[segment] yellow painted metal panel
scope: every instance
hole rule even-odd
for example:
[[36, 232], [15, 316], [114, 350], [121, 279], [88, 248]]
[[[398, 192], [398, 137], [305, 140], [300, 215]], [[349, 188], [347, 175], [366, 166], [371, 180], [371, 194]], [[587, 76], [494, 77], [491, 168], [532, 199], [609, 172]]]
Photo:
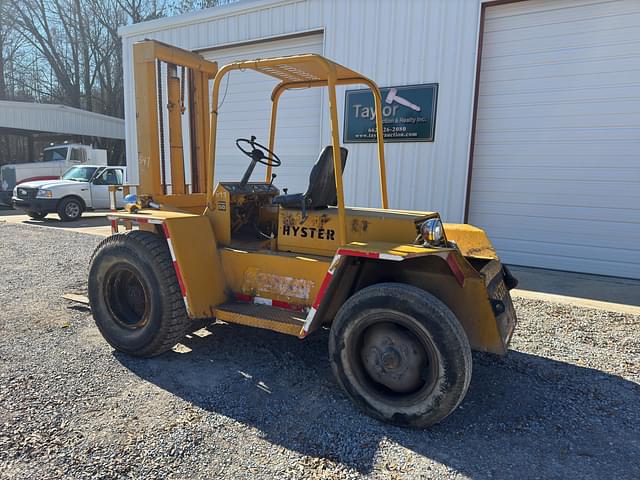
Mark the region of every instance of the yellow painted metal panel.
[[[465, 277], [464, 286], [460, 286], [452, 275], [442, 274], [427, 276], [428, 280], [422, 286], [446, 304], [454, 313], [462, 325], [468, 338], [471, 347], [475, 350], [486, 351], [500, 354], [505, 353], [506, 349], [497, 326], [496, 319], [489, 300], [484, 280], [478, 274], [467, 271]], [[423, 283], [416, 277], [412, 277], [410, 273], [407, 278], [410, 283], [419, 285]], [[462, 267], [466, 262], [460, 257], [457, 262]], [[410, 263], [416, 260], [406, 260]], [[408, 263], [405, 268], [411, 268]]]
[[217, 240], [220, 246], [225, 246], [230, 244], [231, 240], [231, 222], [230, 217], [231, 209], [229, 192], [219, 184], [215, 191], [213, 202], [207, 210], [207, 215], [210, 219], [214, 228]]
[[200, 215], [185, 212], [154, 209], [141, 209], [135, 213], [113, 212], [109, 214], [109, 217], [113, 217], [131, 220], [143, 219], [148, 221], [153, 220], [163, 221], [167, 219], [181, 218], [186, 217], [190, 218], [195, 217], [200, 217]]
[[[279, 224], [278, 249], [282, 251], [290, 251], [332, 256], [341, 245], [337, 234], [338, 226], [338, 209], [331, 207], [326, 209], [307, 212], [307, 217], [304, 221], [301, 210], [285, 209], [281, 208], [279, 212]], [[415, 240], [417, 233], [414, 221], [438, 215], [430, 212], [415, 212], [374, 209], [346, 208], [345, 213], [347, 230], [345, 244], [353, 242], [391, 242], [399, 244], [410, 244]]]
[[217, 319], [230, 323], [232, 323], [270, 330], [298, 337], [302, 323], [298, 325], [282, 323], [267, 319], [246, 315], [239, 313], [226, 311], [221, 309], [219, 309], [214, 312]]
[[185, 286], [190, 316], [194, 318], [212, 317], [214, 308], [226, 300], [226, 284], [213, 230], [209, 221], [206, 217], [198, 215], [185, 215], [166, 218], [165, 224], [169, 231], [171, 243], [182, 277]]
[[189, 194], [185, 193], [186, 194], [160, 195], [154, 195], [153, 200], [164, 208], [169, 210], [174, 209], [192, 209], [199, 214], [203, 213], [206, 203], [206, 194], [202, 193], [193, 193]]
[[444, 224], [444, 228], [448, 239], [456, 242], [463, 255], [489, 259], [497, 259], [498, 257], [492, 244], [483, 230], [468, 224]]
[[157, 59], [161, 60], [165, 62], [184, 66], [213, 75], [217, 73], [217, 63], [208, 61], [198, 54], [190, 51], [186, 50], [154, 40], [144, 40], [134, 44], [134, 58], [136, 62], [153, 62]]
[[341, 247], [339, 251], [346, 250], [352, 252], [359, 252], [365, 254], [371, 254], [375, 253], [383, 255], [382, 259], [387, 259], [401, 261], [405, 259], [421, 256], [437, 254], [445, 257], [454, 249], [432, 248], [427, 248], [416, 245], [406, 244], [399, 244], [391, 242], [352, 242]]
[[136, 106], [138, 155], [137, 155], [139, 174], [139, 191], [151, 195], [162, 193], [160, 186], [160, 176], [158, 115], [156, 85], [156, 66], [155, 59], [147, 59], [149, 52], [149, 46], [138, 42], [133, 48], [135, 62], [134, 67], [134, 73], [136, 80], [135, 92]]

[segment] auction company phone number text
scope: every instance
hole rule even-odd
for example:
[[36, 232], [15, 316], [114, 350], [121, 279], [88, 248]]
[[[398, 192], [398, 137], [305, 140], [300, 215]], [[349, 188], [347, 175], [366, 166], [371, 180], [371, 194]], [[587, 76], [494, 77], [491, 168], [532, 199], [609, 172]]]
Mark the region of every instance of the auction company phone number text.
[[[415, 132], [407, 131], [407, 127], [403, 126], [395, 126], [391, 127], [383, 127], [383, 133], [384, 137], [389, 138], [404, 138], [417, 137], [419, 133]], [[376, 128], [368, 128], [366, 133], [361, 133], [353, 135], [355, 138], [368, 139], [376, 139]]]

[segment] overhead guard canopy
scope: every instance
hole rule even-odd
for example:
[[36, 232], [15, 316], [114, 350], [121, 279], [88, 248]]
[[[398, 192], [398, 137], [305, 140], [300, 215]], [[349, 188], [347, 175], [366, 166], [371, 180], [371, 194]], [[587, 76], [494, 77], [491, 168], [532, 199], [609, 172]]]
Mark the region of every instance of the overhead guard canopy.
[[335, 75], [334, 79], [338, 82], [347, 80], [351, 81], [356, 80], [367, 79], [358, 73], [326, 58], [316, 54], [302, 54], [296, 55], [234, 62], [225, 66], [231, 69], [251, 69], [280, 80], [284, 83], [326, 82], [331, 74]]
[[[207, 187], [212, 189], [214, 174], [220, 82], [225, 75], [234, 70], [252, 70], [274, 78], [280, 81], [271, 92], [272, 109], [269, 138], [269, 150], [274, 151], [277, 106], [280, 95], [289, 89], [316, 87], [327, 87], [330, 118], [338, 214], [338, 237], [343, 244], [346, 240], [346, 223], [342, 176], [336, 90], [337, 85], [363, 84], [369, 87], [373, 95], [376, 112], [382, 112], [382, 98], [377, 85], [370, 79], [350, 69], [317, 54], [302, 54], [296, 55], [233, 62], [222, 67], [216, 74], [213, 86], [209, 151], [213, 161], [208, 172]], [[382, 209], [388, 208], [384, 154], [382, 115], [375, 115]], [[214, 209], [213, 190], [208, 193], [210, 209]], [[271, 163], [267, 167], [265, 182], [269, 182], [271, 174]]]

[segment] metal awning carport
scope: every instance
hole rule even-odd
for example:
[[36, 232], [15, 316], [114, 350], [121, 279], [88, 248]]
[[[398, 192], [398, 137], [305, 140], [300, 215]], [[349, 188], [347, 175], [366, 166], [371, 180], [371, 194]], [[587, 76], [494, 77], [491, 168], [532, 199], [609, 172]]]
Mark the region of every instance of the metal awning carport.
[[17, 134], [22, 135], [43, 132], [92, 137], [99, 137], [125, 140], [125, 120], [58, 104], [49, 104], [9, 101], [0, 101], [0, 134]]

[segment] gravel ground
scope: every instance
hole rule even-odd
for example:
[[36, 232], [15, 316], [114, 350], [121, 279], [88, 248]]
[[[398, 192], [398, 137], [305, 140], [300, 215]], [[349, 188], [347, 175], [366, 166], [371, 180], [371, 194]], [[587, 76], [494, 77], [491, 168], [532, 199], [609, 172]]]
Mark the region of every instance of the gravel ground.
[[0, 478], [8, 478], [448, 478], [640, 478], [640, 317], [529, 300], [516, 301], [520, 323], [508, 357], [474, 354], [474, 376], [465, 402], [443, 423], [425, 431], [404, 430], [379, 423], [357, 412], [334, 382], [327, 360], [327, 334], [321, 331], [303, 342], [283, 335], [231, 325], [213, 325], [194, 334], [173, 352], [151, 360], [134, 359], [114, 352], [100, 337], [87, 310], [69, 307], [61, 298], [62, 293], [84, 289], [88, 261], [99, 237], [59, 230], [0, 223]]

